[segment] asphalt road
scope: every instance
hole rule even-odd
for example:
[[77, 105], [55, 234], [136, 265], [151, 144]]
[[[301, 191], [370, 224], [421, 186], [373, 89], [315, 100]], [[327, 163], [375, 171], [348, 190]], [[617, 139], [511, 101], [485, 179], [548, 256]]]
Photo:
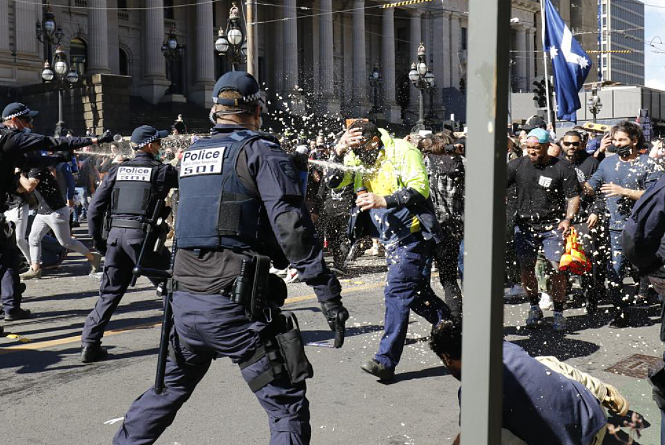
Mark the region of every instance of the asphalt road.
[[[124, 298], [108, 328], [104, 343], [112, 355], [104, 362], [86, 365], [79, 362], [80, 334], [85, 317], [95, 304], [99, 282], [83, 273], [87, 267], [82, 258], [72, 254], [63, 267], [45, 274], [44, 279], [28, 281], [24, 307], [34, 311], [35, 319], [4, 324], [7, 332], [21, 337], [0, 339], [0, 443], [13, 445], [34, 444], [109, 444], [119, 424], [112, 422], [122, 417], [133, 400], [153, 384], [162, 302], [157, 300], [147, 281], [142, 279]], [[445, 371], [436, 357], [430, 352], [426, 340], [430, 327], [425, 320], [412, 315], [408, 341], [394, 384], [383, 384], [360, 370], [359, 365], [374, 355], [382, 332], [385, 267], [383, 258], [361, 257], [354, 266], [352, 275], [343, 280], [345, 304], [351, 312], [344, 349], [336, 350], [326, 346], [333, 339], [311, 289], [303, 284], [291, 284], [285, 309], [296, 311], [306, 341], [318, 344], [305, 346], [316, 375], [308, 382], [313, 444], [414, 445], [450, 444], [458, 431], [457, 381]], [[549, 326], [529, 332], [522, 328], [528, 305], [517, 302], [505, 305], [505, 339], [517, 342], [533, 355], [553, 355], [616, 386], [629, 399], [631, 406], [651, 424], [634, 444], [657, 445], [660, 432], [659, 412], [651, 398], [651, 391], [645, 380], [621, 374], [642, 374], [646, 367], [638, 361], [625, 365], [620, 374], [605, 371], [611, 366], [638, 353], [651, 358], [663, 355], [658, 335], [659, 307], [639, 307], [640, 327], [617, 330], [608, 329], [609, 313], [590, 321], [580, 308], [566, 311], [570, 329], [566, 336], [554, 335]], [[269, 436], [267, 418], [242, 379], [236, 366], [226, 359], [217, 361], [157, 444], [267, 444]], [[435, 282], [435, 289], [440, 295], [441, 287]]]

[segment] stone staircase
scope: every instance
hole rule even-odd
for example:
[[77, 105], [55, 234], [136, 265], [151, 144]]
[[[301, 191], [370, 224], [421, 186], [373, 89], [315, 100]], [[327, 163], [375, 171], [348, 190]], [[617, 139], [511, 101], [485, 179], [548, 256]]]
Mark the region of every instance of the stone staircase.
[[181, 114], [186, 125], [189, 133], [203, 133], [207, 134], [212, 126], [208, 118], [209, 109], [193, 103], [166, 103], [152, 104], [139, 97], [132, 96], [130, 99], [130, 108], [129, 125], [132, 127], [123, 129], [123, 135], [130, 135], [133, 128], [142, 125], [150, 125], [160, 130], [170, 130], [178, 115]]

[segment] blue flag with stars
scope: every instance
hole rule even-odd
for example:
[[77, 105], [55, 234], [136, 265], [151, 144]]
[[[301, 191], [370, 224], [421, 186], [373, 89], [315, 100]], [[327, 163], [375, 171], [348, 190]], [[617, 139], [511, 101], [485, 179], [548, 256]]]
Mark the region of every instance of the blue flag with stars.
[[557, 117], [562, 120], [577, 122], [576, 111], [581, 105], [578, 94], [593, 65], [587, 55], [564, 22], [552, 4], [550, 0], [545, 0], [545, 17], [546, 27], [544, 35], [544, 49], [549, 53], [552, 63], [557, 103]]

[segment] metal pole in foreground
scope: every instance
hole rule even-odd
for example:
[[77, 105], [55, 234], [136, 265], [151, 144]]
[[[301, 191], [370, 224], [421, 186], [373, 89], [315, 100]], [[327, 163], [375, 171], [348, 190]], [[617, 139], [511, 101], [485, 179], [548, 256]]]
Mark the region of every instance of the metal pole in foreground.
[[501, 442], [502, 403], [503, 281], [504, 277], [506, 169], [505, 152], [507, 121], [509, 53], [507, 45], [501, 43], [510, 32], [511, 0], [486, 0], [481, 2], [469, 2], [469, 48], [467, 103], [468, 143], [467, 153], [465, 214], [474, 216], [465, 220], [465, 253], [462, 388], [461, 445], [495, 445]]
[[255, 34], [256, 26], [254, 23], [254, 5], [251, 0], [247, 0], [246, 5], [246, 17], [247, 21], [246, 25], [247, 53], [247, 72], [256, 77], [255, 58]]
[[[64, 88], [58, 88], [58, 121], [56, 125], [55, 132], [56, 137], [61, 137], [61, 132], [65, 125], [64, 118], [63, 101], [64, 103]], [[64, 78], [62, 81], [64, 82]]]

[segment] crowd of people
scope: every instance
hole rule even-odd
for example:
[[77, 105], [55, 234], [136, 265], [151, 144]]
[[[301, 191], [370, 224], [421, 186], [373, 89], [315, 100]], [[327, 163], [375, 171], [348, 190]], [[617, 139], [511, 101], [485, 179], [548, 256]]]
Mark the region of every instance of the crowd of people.
[[[430, 346], [454, 376], [460, 378], [463, 302], [466, 135], [448, 129], [396, 137], [367, 119], [356, 119], [335, 135], [318, 135], [310, 141], [259, 133], [261, 107], [258, 83], [244, 72], [225, 74], [215, 85], [211, 118], [216, 123], [210, 136], [193, 138], [191, 148], [164, 148], [168, 133], [143, 124], [131, 134], [131, 153], [107, 134], [99, 138], [49, 138], [31, 149], [46, 152], [17, 167], [8, 186], [5, 219], [12, 222], [14, 241], [26, 261], [21, 280], [41, 279], [45, 266], [61, 262], [69, 249], [87, 258], [92, 274], [101, 271], [100, 299], [86, 320], [82, 338], [81, 360], [86, 363], [102, 360], [109, 354], [101, 345], [105, 327], [134, 277], [133, 268], [138, 265], [173, 273], [171, 282], [158, 273], [150, 277], [174, 312], [172, 355], [166, 359], [166, 397], [153, 387], [134, 402], [114, 440], [118, 444], [157, 439], [217, 356], [227, 356], [239, 363], [242, 373], [271, 419], [272, 443], [310, 443], [309, 411], [304, 380], [311, 375], [311, 365], [296, 346], [289, 357], [280, 338], [300, 339], [294, 316], [279, 311], [284, 298], [251, 294], [244, 303], [246, 270], [276, 293], [284, 285], [269, 280], [280, 274], [286, 283], [302, 281], [313, 287], [338, 348], [343, 345], [347, 309], [342, 305], [339, 277], [354, 273], [353, 261], [360, 253], [386, 257], [385, 313], [384, 332], [375, 355], [360, 368], [384, 382], [393, 380], [404, 348], [411, 309], [433, 326]], [[631, 325], [631, 305], [654, 301], [658, 294], [623, 255], [622, 232], [635, 202], [662, 176], [663, 148], [659, 141], [647, 146], [640, 125], [625, 121], [600, 134], [578, 127], [557, 138], [542, 119], [532, 119], [506, 136], [506, 299], [522, 297], [530, 304], [525, 326], [536, 329], [544, 324], [544, 309], [553, 311], [552, 330], [566, 332], [565, 309], [574, 293], [581, 294], [589, 316], [595, 316], [601, 304], [611, 302], [614, 329]], [[606, 421], [601, 406], [625, 415], [628, 403], [614, 388], [551, 358], [531, 358], [520, 348], [506, 342], [503, 356], [514, 391], [546, 366], [558, 374], [554, 380], [542, 377], [521, 393], [524, 400], [513, 399], [516, 412], [535, 417], [527, 408], [537, 390], [561, 388], [556, 411], [538, 418], [545, 424], [574, 404], [565, 421], [581, 427], [555, 432], [544, 443], [601, 443]], [[3, 268], [2, 297], [7, 322], [32, 316], [20, 306], [20, 283]], [[34, 115], [24, 104], [11, 104], [3, 113], [3, 131], [15, 138], [25, 137]], [[572, 236], [578, 236], [581, 268], [570, 268], [566, 245]], [[94, 250], [72, 236], [72, 228], [87, 221]], [[515, 426], [510, 433], [529, 444], [538, 443], [538, 433]], [[107, 156], [85, 147], [100, 143], [110, 143]], [[173, 262], [163, 244], [165, 236], [175, 240]], [[437, 271], [443, 299], [431, 287], [432, 271]], [[170, 133], [185, 134], [186, 127], [180, 115]], [[75, 157], [58, 152], [83, 148]], [[323, 258], [326, 249], [332, 261], [329, 269]], [[200, 327], [192, 331], [184, 328], [194, 323]], [[624, 285], [631, 276], [636, 286]]]

